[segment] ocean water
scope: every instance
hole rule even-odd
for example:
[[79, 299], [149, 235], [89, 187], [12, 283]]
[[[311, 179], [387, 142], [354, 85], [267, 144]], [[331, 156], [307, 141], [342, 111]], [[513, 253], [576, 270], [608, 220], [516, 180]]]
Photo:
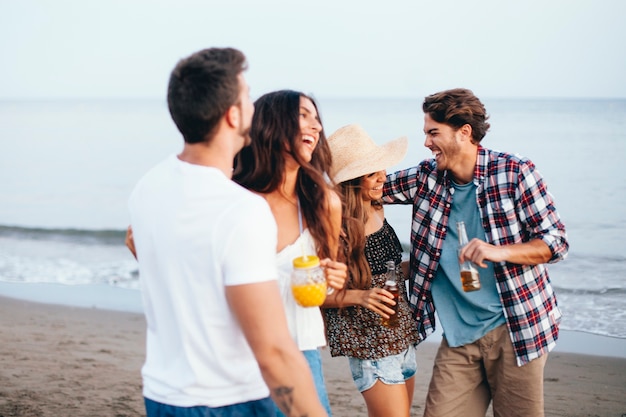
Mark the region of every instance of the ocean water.
[[[93, 101], [0, 101], [0, 283], [51, 283], [67, 285], [94, 284], [138, 290], [137, 263], [122, 244], [128, 219], [126, 201], [135, 183], [145, 171], [165, 157], [181, 148], [181, 139], [169, 117], [165, 103], [159, 100]], [[626, 152], [626, 100], [484, 100], [492, 126], [482, 144], [487, 147], [520, 154], [533, 160], [546, 180], [567, 229], [571, 247], [568, 259], [548, 268], [564, 315], [561, 328], [620, 338], [626, 338], [626, 189], [623, 167]], [[390, 170], [411, 166], [431, 154], [423, 145], [421, 100], [357, 99], [317, 99], [327, 135], [345, 124], [360, 123], [379, 144], [403, 135], [409, 137], [409, 149], [406, 159]], [[409, 244], [410, 206], [393, 206], [386, 209], [387, 217], [404, 243]]]

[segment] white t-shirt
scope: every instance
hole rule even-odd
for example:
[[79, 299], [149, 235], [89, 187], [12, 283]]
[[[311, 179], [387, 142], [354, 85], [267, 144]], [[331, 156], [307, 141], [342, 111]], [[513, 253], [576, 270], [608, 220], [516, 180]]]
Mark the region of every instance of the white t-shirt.
[[144, 396], [158, 402], [183, 407], [199, 405], [218, 407], [267, 397], [269, 393], [252, 352], [225, 298], [225, 286], [276, 280], [275, 250], [277, 235], [276, 225], [266, 201], [231, 181], [219, 169], [185, 163], [173, 155], [147, 173], [138, 183], [129, 200], [129, 206], [139, 265], [142, 295], [147, 323], [146, 361], [142, 369]]

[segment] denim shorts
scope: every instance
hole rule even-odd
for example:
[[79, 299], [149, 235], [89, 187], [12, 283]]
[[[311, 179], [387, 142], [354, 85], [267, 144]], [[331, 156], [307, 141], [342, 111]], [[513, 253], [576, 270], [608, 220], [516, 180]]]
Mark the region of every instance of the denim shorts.
[[371, 360], [367, 360], [349, 357], [349, 363], [353, 379], [358, 390], [361, 392], [365, 391], [373, 387], [377, 380], [389, 385], [396, 384], [402, 384], [408, 379], [414, 376], [417, 370], [415, 350], [415, 346], [411, 345], [405, 351], [398, 354], [377, 359]]

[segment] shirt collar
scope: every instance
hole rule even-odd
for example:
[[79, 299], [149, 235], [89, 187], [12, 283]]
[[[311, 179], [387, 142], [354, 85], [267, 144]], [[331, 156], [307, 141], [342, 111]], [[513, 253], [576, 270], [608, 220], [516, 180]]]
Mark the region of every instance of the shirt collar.
[[489, 160], [487, 150], [480, 145], [478, 145], [477, 152], [477, 160], [474, 172], [474, 176], [473, 181], [477, 186], [484, 181], [488, 171], [488, 164]]

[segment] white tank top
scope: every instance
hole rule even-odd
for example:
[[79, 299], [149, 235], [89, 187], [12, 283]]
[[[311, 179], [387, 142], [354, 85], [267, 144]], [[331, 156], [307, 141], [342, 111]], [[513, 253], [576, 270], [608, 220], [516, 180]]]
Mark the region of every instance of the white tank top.
[[276, 256], [278, 272], [278, 282], [285, 309], [289, 329], [300, 350], [312, 350], [326, 345], [326, 339], [323, 318], [319, 307], [302, 307], [296, 303], [291, 291], [290, 281], [293, 268], [292, 262], [294, 258], [302, 256], [304, 250], [308, 254], [316, 254], [314, 241], [308, 229], [302, 230], [300, 207], [298, 207], [301, 233], [296, 241], [282, 249]]

